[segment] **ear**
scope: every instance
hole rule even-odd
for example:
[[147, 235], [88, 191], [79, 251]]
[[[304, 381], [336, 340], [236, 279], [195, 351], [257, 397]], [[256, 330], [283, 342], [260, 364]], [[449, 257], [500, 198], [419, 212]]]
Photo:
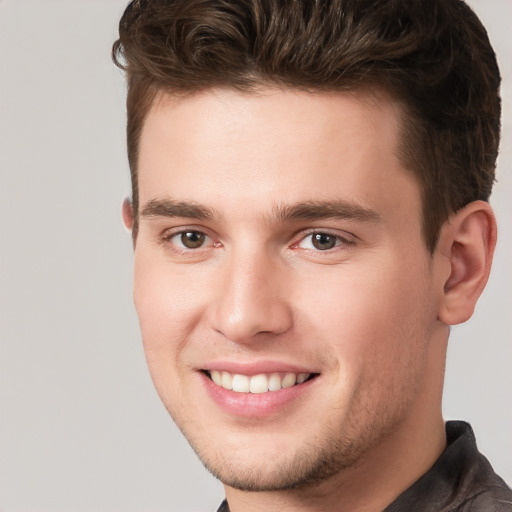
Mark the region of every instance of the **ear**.
[[125, 198], [122, 205], [122, 216], [123, 222], [126, 228], [130, 231], [132, 231], [134, 222], [133, 207], [132, 202], [130, 198]]
[[483, 201], [475, 201], [458, 211], [446, 222], [441, 231], [438, 249], [448, 259], [450, 270], [449, 274], [444, 283], [443, 296], [438, 315], [439, 320], [448, 325], [454, 325], [467, 321], [472, 315], [477, 301], [486, 285], [490, 272], [497, 234], [496, 221], [492, 210], [489, 204]]

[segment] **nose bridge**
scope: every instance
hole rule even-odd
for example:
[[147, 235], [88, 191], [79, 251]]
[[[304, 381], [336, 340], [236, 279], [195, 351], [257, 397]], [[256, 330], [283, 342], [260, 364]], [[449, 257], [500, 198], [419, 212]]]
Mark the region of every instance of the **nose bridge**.
[[212, 320], [214, 329], [222, 333], [226, 338], [239, 343], [250, 342], [253, 336], [260, 333], [279, 334], [288, 330], [291, 324], [291, 312], [282, 288], [285, 280], [279, 258], [263, 248], [247, 245], [232, 250], [224, 263], [224, 267], [220, 276], [220, 283], [213, 308]]

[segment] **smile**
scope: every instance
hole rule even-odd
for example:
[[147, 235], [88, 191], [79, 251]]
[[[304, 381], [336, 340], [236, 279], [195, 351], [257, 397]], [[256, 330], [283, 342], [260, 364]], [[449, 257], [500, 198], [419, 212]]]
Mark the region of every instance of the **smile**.
[[205, 372], [217, 386], [239, 393], [251, 393], [258, 394], [276, 391], [302, 384], [316, 375], [312, 373], [295, 373], [291, 372], [285, 373], [281, 373], [259, 374], [251, 376], [240, 374], [234, 374], [226, 371], [213, 370]]

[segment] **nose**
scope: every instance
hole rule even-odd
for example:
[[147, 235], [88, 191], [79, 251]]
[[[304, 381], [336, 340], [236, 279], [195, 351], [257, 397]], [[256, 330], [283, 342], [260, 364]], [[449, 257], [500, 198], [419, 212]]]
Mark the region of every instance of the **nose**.
[[275, 257], [262, 251], [258, 254], [233, 254], [224, 262], [222, 272], [219, 272], [217, 292], [210, 307], [210, 317], [211, 327], [229, 340], [240, 344], [253, 342], [255, 338], [265, 334], [269, 336], [283, 334], [291, 328], [292, 322], [292, 312], [286, 292], [286, 288], [290, 286], [286, 281], [286, 274]]

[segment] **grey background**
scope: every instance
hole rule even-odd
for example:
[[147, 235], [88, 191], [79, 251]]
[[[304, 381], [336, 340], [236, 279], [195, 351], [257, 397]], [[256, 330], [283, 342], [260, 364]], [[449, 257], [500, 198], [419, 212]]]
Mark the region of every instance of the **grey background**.
[[[221, 485], [206, 473], [169, 418], [152, 387], [146, 368], [131, 296], [131, 244], [120, 218], [120, 204], [130, 190], [124, 140], [124, 80], [111, 63], [109, 53], [126, 0], [0, 0], [0, 501], [1, 512], [182, 511], [214, 511], [223, 494]], [[496, 189], [492, 200], [501, 233], [492, 278], [471, 322], [453, 329], [447, 366], [445, 416], [471, 420], [482, 450], [506, 480], [512, 483], [512, 320], [512, 176], [512, 137], [511, 0], [474, 0], [470, 2], [487, 25], [505, 77], [502, 93], [504, 110], [503, 137]]]

